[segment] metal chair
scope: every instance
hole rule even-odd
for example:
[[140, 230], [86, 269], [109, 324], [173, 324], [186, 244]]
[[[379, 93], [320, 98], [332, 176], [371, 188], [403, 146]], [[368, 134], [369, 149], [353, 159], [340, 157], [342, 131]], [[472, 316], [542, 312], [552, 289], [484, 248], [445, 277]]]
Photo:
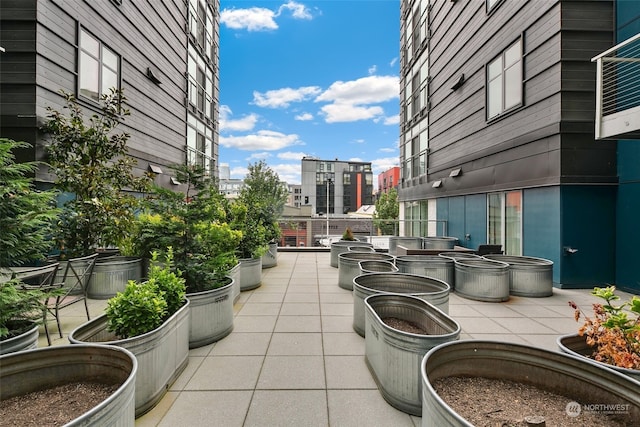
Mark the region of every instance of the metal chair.
[[[14, 271], [12, 275], [12, 279], [17, 279], [21, 282], [17, 288], [24, 291], [37, 290], [45, 292], [49, 292], [61, 288], [62, 284], [53, 282], [59, 267], [59, 263], [54, 263], [41, 267], [27, 268]], [[48, 344], [51, 345], [51, 341], [47, 323], [47, 315], [49, 311], [49, 300], [51, 299], [48, 295], [43, 302], [42, 315], [42, 319]]]
[[48, 301], [48, 311], [55, 317], [57, 324], [60, 338], [63, 337], [61, 326], [59, 313], [60, 309], [67, 307], [78, 302], [83, 301], [88, 321], [90, 317], [87, 301], [87, 287], [93, 271], [98, 254], [96, 253], [88, 256], [70, 259], [67, 262], [61, 284], [64, 291], [61, 295], [56, 296], [54, 301]]

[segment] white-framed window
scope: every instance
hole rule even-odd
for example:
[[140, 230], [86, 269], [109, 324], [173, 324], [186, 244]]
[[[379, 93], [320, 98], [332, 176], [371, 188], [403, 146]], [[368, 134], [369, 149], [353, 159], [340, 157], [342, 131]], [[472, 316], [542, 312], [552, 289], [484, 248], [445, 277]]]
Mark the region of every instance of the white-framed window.
[[189, 0], [189, 27], [190, 33], [196, 43], [204, 53], [208, 60], [216, 62], [216, 46], [214, 40], [214, 34], [215, 30], [214, 25], [214, 16], [212, 8], [207, 0]]
[[188, 49], [188, 68], [189, 90], [189, 102], [193, 105], [203, 114], [208, 118], [212, 120], [214, 119], [215, 106], [213, 88], [213, 70], [206, 64], [204, 60], [196, 51], [191, 44]]
[[79, 30], [79, 36], [78, 47], [79, 51], [78, 58], [78, 91], [79, 97], [91, 100], [95, 102], [99, 102], [102, 95], [108, 94], [110, 88], [119, 89], [120, 83], [120, 57], [113, 51], [106, 46], [98, 39], [81, 27]]
[[486, 68], [486, 102], [487, 120], [491, 119], [523, 104], [523, 98], [522, 82], [523, 76], [522, 39], [518, 39], [497, 57], [490, 62]]
[[522, 255], [522, 191], [516, 190], [507, 192], [495, 193], [491, 193], [487, 195], [487, 244], [493, 244], [502, 245], [504, 253], [508, 255]]
[[213, 177], [214, 175], [215, 163], [213, 155], [213, 130], [195, 116], [189, 113], [187, 123], [187, 162], [191, 165], [197, 165], [202, 167], [206, 175]]

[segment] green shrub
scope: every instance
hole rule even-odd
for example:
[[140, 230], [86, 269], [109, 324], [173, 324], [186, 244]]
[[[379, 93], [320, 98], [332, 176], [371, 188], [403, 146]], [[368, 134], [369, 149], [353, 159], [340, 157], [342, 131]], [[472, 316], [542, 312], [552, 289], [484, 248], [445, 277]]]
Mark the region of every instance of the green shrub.
[[173, 261], [173, 251], [170, 246], [166, 253], [164, 262], [158, 262], [158, 252], [153, 252], [152, 261], [149, 274], [148, 283], [154, 285], [167, 303], [167, 318], [177, 312], [184, 303], [186, 294], [185, 281], [180, 275], [180, 270], [172, 271]]
[[167, 310], [167, 303], [155, 284], [147, 282], [139, 284], [130, 280], [124, 292], [118, 292], [116, 296], [109, 300], [105, 311], [108, 319], [107, 324], [108, 330], [113, 332], [120, 338], [129, 338], [146, 333], [160, 326], [166, 318]]

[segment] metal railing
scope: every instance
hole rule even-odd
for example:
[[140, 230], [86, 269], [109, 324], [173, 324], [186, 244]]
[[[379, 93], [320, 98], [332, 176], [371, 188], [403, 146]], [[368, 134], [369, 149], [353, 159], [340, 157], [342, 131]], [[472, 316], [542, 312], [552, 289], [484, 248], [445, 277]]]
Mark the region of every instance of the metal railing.
[[597, 64], [596, 85], [596, 106], [595, 135], [596, 139], [640, 139], [640, 34], [638, 34], [591, 59]]

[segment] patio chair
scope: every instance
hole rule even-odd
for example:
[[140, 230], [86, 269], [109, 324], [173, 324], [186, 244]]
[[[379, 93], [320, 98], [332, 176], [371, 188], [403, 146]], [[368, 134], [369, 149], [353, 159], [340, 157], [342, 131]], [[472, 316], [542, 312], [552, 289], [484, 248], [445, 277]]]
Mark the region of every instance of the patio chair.
[[[53, 263], [45, 266], [21, 269], [13, 272], [12, 279], [18, 279], [22, 283], [18, 285], [18, 289], [23, 291], [38, 290], [45, 292], [61, 288], [62, 284], [53, 282], [59, 267], [59, 263]], [[51, 345], [50, 337], [47, 324], [48, 304], [50, 299], [48, 296], [43, 302], [42, 319], [48, 344]]]
[[88, 256], [70, 259], [68, 261], [61, 281], [61, 285], [64, 291], [61, 295], [56, 296], [54, 300], [48, 302], [48, 311], [55, 317], [57, 324], [60, 338], [63, 337], [60, 320], [59, 312], [61, 309], [82, 301], [84, 304], [87, 320], [90, 320], [90, 316], [87, 301], [87, 287], [93, 271], [98, 254], [96, 253]]

